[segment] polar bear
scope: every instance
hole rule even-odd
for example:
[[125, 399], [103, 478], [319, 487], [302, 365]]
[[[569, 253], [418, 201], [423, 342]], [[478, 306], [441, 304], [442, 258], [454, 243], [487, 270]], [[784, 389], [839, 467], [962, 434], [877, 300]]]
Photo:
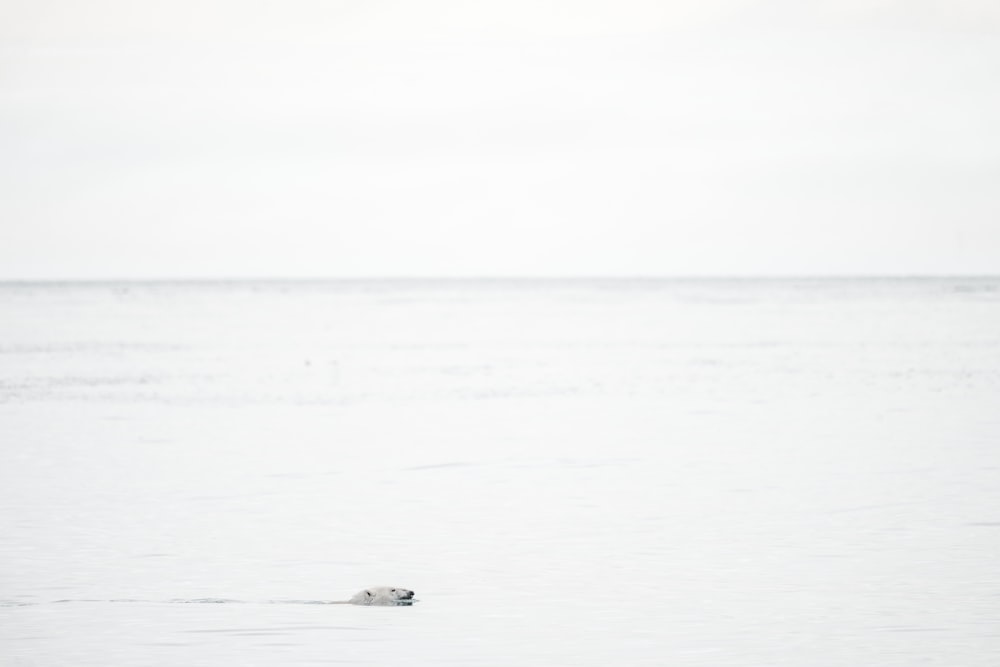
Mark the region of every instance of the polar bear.
[[405, 606], [412, 605], [414, 601], [414, 591], [408, 589], [396, 587], [373, 587], [361, 591], [354, 595], [347, 603], [355, 605], [398, 606]]

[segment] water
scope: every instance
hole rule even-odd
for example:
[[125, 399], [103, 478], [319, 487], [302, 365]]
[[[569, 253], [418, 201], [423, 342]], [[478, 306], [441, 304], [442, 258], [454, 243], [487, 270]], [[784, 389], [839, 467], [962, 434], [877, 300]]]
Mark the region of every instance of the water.
[[[1000, 652], [1000, 279], [957, 280], [420, 282], [0, 285], [0, 664], [13, 666], [387, 664], [447, 665], [996, 665]], [[382, 583], [415, 589], [420, 603], [403, 609], [321, 605]]]

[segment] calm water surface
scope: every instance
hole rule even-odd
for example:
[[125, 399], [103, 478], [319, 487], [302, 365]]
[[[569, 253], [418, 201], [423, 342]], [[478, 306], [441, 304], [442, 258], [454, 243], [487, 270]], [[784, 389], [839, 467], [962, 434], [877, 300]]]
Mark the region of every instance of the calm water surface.
[[[983, 280], [423, 282], [0, 285], [0, 664], [10, 666], [387, 664], [446, 665], [997, 665], [1000, 657], [1000, 280]], [[421, 602], [407, 609], [318, 605], [380, 583], [413, 588]]]

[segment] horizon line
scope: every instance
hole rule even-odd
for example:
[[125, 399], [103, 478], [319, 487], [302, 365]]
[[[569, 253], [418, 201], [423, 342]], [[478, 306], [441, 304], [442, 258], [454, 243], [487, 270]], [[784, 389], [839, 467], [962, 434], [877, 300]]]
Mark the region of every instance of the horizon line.
[[118, 277], [82, 278], [0, 278], [1, 285], [116, 284], [190, 284], [249, 283], [352, 283], [375, 282], [389, 283], [418, 282], [432, 283], [463, 282], [629, 282], [646, 282], [743, 281], [825, 280], [830, 281], [884, 280], [977, 280], [1000, 279], [1000, 273], [989, 274], [979, 273], [961, 274], [957, 273], [835, 274], [688, 274], [666, 275], [595, 275], [579, 274], [544, 276], [519, 275], [515, 276], [495, 275], [466, 276], [456, 275], [421, 276], [393, 275], [369, 276], [315, 276], [311, 277], [293, 276], [269, 277], [240, 276], [220, 277]]

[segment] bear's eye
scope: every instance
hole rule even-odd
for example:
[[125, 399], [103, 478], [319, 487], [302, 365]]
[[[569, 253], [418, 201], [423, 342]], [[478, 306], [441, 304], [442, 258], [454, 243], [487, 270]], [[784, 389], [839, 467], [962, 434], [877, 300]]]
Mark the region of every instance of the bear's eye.
[[373, 594], [369, 591], [365, 591], [366, 595], [370, 597]]
[[394, 593], [396, 592], [396, 589], [391, 589], [391, 592]]

